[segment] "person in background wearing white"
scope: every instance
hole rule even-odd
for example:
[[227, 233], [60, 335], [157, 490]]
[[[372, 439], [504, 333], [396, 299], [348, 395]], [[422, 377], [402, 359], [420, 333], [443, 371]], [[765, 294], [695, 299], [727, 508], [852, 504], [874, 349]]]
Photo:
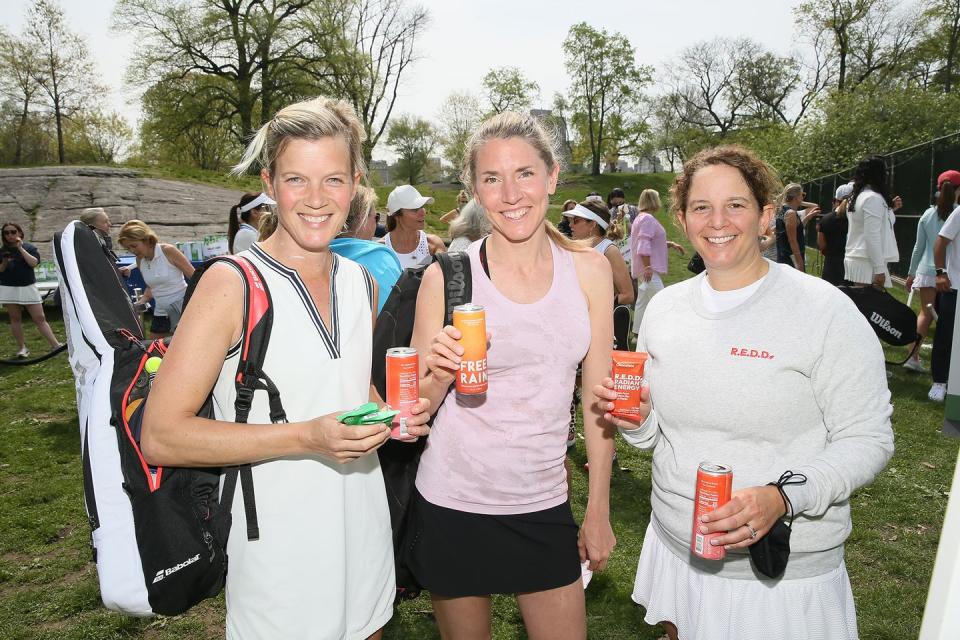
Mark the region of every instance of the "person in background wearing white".
[[937, 181], [938, 187], [937, 202], [923, 213], [918, 222], [916, 238], [905, 283], [906, 290], [919, 292], [920, 302], [920, 311], [917, 321], [918, 340], [913, 345], [914, 354], [903, 366], [908, 369], [919, 372], [925, 371], [920, 359], [920, 347], [929, 330], [934, 318], [933, 306], [937, 295], [934, 249], [944, 223], [957, 206], [957, 197], [960, 193], [960, 171], [948, 170], [940, 174]]
[[[686, 163], [671, 188], [673, 209], [689, 241], [705, 260], [705, 273], [668, 287], [650, 302], [638, 336], [637, 350], [649, 353], [638, 422], [606, 416], [632, 446], [653, 450], [652, 516], [643, 541], [632, 598], [646, 609], [645, 620], [651, 624], [664, 623], [670, 638], [760, 640], [857, 639], [855, 603], [844, 562], [844, 543], [851, 530], [849, 496], [883, 470], [893, 452], [892, 412], [880, 342], [850, 299], [831, 284], [762, 258], [757, 238], [773, 214], [779, 190], [775, 171], [746, 148], [730, 146], [702, 150]], [[728, 551], [722, 560], [703, 560], [691, 552], [697, 467], [705, 460], [733, 467], [732, 500], [702, 517], [695, 526], [698, 534], [719, 534], [709, 542]], [[780, 576], [760, 574], [748, 551], [786, 517], [792, 519], [788, 561]], [[610, 411], [617, 394], [609, 377], [593, 389], [602, 410]], [[772, 485], [790, 479], [794, 484]]]
[[853, 173], [853, 189], [847, 209], [848, 231], [844, 262], [845, 278], [849, 283], [882, 287], [892, 287], [887, 263], [900, 260], [894, 231], [895, 210], [900, 204], [899, 198], [891, 200], [887, 190], [887, 168], [881, 156], [868, 156], [859, 162]]
[[384, 243], [396, 253], [403, 268], [414, 268], [430, 264], [433, 254], [446, 252], [445, 244], [438, 236], [424, 233], [425, 205], [435, 202], [432, 197], [423, 197], [413, 185], [400, 185], [389, 193], [387, 204], [388, 215], [387, 222], [387, 233], [383, 239]]
[[618, 224], [611, 221], [611, 211], [601, 202], [585, 200], [562, 214], [568, 219], [573, 239], [584, 242], [607, 258], [611, 265], [615, 295], [614, 305], [628, 305], [634, 303], [634, 294], [629, 271], [615, 242], [623, 238], [623, 228]]
[[668, 269], [667, 248], [675, 249], [681, 256], [685, 254], [683, 246], [666, 239], [666, 231], [655, 215], [661, 208], [660, 194], [654, 189], [645, 189], [640, 196], [638, 204], [639, 211], [634, 220], [630, 236], [631, 268], [633, 277], [637, 282], [637, 291], [632, 330], [634, 334], [638, 332], [646, 308], [653, 296], [664, 288], [661, 276], [666, 274]]
[[936, 304], [938, 316], [931, 357], [931, 369], [932, 385], [928, 393], [929, 399], [936, 402], [945, 401], [952, 349], [957, 301], [957, 287], [960, 282], [960, 244], [957, 240], [960, 230], [960, 207], [953, 211], [942, 225], [934, 242], [933, 257], [937, 295]]
[[139, 220], [130, 220], [121, 227], [118, 237], [118, 243], [136, 257], [136, 263], [147, 286], [139, 300], [135, 301], [135, 306], [141, 306], [154, 299], [158, 313], [155, 312], [150, 331], [155, 339], [173, 334], [178, 324], [183, 308], [183, 302], [187, 287], [185, 280], [193, 276], [194, 268], [190, 261], [173, 245], [160, 243], [158, 237], [147, 224]]
[[241, 198], [239, 203], [231, 207], [228, 220], [228, 246], [230, 253], [236, 254], [248, 249], [258, 240], [259, 232], [259, 223], [262, 215], [270, 212], [269, 206], [275, 203], [266, 193], [246, 193]]

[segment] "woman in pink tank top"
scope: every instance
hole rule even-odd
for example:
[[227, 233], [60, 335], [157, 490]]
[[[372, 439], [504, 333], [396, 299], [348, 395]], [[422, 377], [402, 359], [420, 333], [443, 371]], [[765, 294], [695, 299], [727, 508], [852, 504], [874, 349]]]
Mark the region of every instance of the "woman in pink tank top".
[[508, 111], [488, 119], [471, 138], [464, 177], [489, 217], [493, 233], [469, 246], [474, 302], [485, 306], [489, 339], [487, 396], [465, 402], [451, 388], [463, 352], [454, 326], [442, 326], [444, 311], [443, 275], [435, 265], [426, 270], [419, 295], [412, 343], [421, 353], [421, 393], [438, 410], [418, 471], [411, 538], [406, 559], [415, 576], [431, 593], [435, 613], [443, 638], [490, 635], [491, 593], [515, 593], [530, 637], [585, 639], [586, 621], [580, 562], [588, 560], [590, 569], [602, 570], [616, 541], [609, 523], [609, 484], [613, 446], [612, 433], [596, 406], [585, 408], [584, 428], [591, 471], [588, 505], [579, 533], [569, 506], [563, 462], [569, 421], [568, 407], [578, 364], [583, 363], [583, 385], [593, 385], [608, 374], [611, 353], [613, 288], [610, 263], [598, 253], [572, 243], [545, 220], [550, 195], [555, 191], [559, 169], [553, 144], [537, 118]]

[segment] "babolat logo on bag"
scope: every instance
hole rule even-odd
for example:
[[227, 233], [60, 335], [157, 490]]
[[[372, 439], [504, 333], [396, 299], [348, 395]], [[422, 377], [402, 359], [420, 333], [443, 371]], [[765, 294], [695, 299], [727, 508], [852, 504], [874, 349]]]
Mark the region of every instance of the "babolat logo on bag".
[[158, 571], [153, 581], [153, 585], [162, 580], [166, 577], [200, 560], [200, 555], [197, 554], [192, 557], [172, 567]]
[[902, 338], [903, 332], [893, 327], [890, 321], [876, 312], [871, 312], [869, 319], [872, 323], [879, 327], [884, 331], [888, 332], [892, 336], [898, 339]]

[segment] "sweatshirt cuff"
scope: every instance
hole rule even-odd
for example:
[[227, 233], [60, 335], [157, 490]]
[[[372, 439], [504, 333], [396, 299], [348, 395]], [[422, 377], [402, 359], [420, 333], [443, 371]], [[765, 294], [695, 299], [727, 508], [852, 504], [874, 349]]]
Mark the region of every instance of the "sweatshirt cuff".
[[656, 428], [658, 424], [654, 410], [651, 406], [650, 412], [642, 424], [634, 429], [628, 429], [618, 428], [619, 432], [626, 440], [632, 444], [646, 439], [649, 431]]
[[810, 478], [812, 474], [804, 473], [808, 479], [804, 484], [786, 484], [782, 488], [790, 501], [793, 508], [794, 515], [798, 515], [813, 508], [816, 503], [816, 490], [811, 484]]

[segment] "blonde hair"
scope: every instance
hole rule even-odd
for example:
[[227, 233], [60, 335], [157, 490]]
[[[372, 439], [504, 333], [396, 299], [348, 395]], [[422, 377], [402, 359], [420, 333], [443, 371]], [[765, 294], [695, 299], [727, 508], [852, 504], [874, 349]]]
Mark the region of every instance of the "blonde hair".
[[803, 189], [802, 185], [795, 183], [788, 183], [784, 189], [780, 199], [784, 204], [789, 200], [802, 194]]
[[[465, 147], [461, 180], [468, 190], [475, 194], [476, 164], [480, 149], [491, 140], [518, 138], [532, 146], [537, 152], [549, 171], [559, 166], [559, 146], [555, 132], [544, 127], [540, 120], [534, 116], [511, 111], [506, 111], [488, 118], [472, 134]], [[545, 218], [544, 224], [547, 235], [556, 245], [569, 251], [582, 251], [584, 247], [567, 237]]]
[[346, 229], [345, 233], [352, 234], [362, 225], [366, 215], [372, 210], [376, 209], [378, 202], [378, 197], [376, 192], [373, 188], [363, 185], [359, 185], [351, 202], [349, 214], [345, 223]]
[[154, 246], [159, 243], [159, 239], [155, 232], [143, 221], [134, 219], [124, 223], [119, 232], [118, 237], [118, 243], [125, 247], [125, 242], [136, 241], [147, 242], [150, 246]]
[[261, 215], [258, 225], [258, 241], [262, 242], [271, 236], [275, 232], [278, 225], [278, 216], [272, 210]]
[[661, 199], [658, 191], [651, 189], [644, 189], [641, 193], [638, 202], [638, 207], [639, 211], [653, 214], [660, 210], [661, 206]]
[[243, 176], [254, 165], [273, 174], [277, 159], [291, 139], [317, 140], [328, 137], [341, 137], [348, 145], [352, 173], [366, 175], [362, 144], [366, 137], [364, 129], [351, 106], [347, 102], [321, 97], [313, 99], [289, 105], [276, 113], [270, 121], [260, 127], [248, 145], [239, 163], [233, 168], [232, 173]]
[[101, 207], [85, 208], [81, 213], [79, 219], [84, 225], [92, 226], [96, 223], [97, 219], [100, 215], [107, 215], [106, 211]]

